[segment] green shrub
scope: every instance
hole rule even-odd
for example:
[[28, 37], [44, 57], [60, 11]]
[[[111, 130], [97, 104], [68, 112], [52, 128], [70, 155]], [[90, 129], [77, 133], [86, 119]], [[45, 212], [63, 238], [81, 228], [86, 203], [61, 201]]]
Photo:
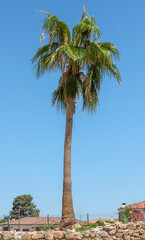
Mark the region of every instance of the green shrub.
[[105, 221], [106, 223], [115, 224], [115, 222], [113, 221]]
[[47, 225], [49, 224], [47, 224], [43, 226], [39, 226], [37, 227], [38, 231], [45, 231], [51, 229], [53, 229], [55, 227], [51, 224]]
[[85, 231], [86, 231], [92, 228], [96, 228], [98, 226], [104, 226], [104, 222], [100, 220], [95, 223], [91, 224], [90, 224], [86, 226], [84, 226], [80, 228], [75, 229], [76, 232]]
[[120, 219], [123, 224], [127, 224], [131, 219], [131, 208], [129, 207], [127, 207], [123, 210], [122, 211], [120, 214]]

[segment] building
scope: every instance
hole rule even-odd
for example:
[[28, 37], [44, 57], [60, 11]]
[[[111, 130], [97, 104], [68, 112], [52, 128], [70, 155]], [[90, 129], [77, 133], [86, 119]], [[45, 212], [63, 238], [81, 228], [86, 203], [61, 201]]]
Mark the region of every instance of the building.
[[137, 210], [139, 210], [143, 215], [144, 213], [144, 220], [145, 218], [145, 201], [141, 201], [143, 202], [133, 203], [135, 204], [126, 205], [126, 203], [122, 203], [122, 206], [118, 209], [119, 215], [119, 219], [120, 219], [122, 211], [124, 211], [126, 207], [130, 208], [131, 210], [130, 214], [131, 212], [131, 220], [135, 220], [133, 218], [133, 213]]
[[39, 230], [39, 227], [42, 227], [49, 224], [58, 225], [61, 219], [62, 218], [56, 217], [49, 217], [51, 218], [45, 217], [26, 217], [15, 220], [11, 220], [8, 222], [1, 223], [0, 226], [5, 231], [11, 230], [22, 231], [35, 231]]

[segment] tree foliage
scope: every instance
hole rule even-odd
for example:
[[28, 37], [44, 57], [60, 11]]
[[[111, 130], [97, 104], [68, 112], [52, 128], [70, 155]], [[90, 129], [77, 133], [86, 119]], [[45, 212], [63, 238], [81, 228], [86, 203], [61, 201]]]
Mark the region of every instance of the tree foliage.
[[99, 102], [98, 96], [100, 91], [102, 81], [105, 75], [112, 76], [120, 83], [121, 79], [119, 71], [113, 60], [119, 60], [119, 52], [117, 48], [113, 43], [107, 42], [100, 42], [101, 32], [98, 26], [96, 25], [94, 16], [90, 18], [86, 12], [86, 7], [84, 7], [84, 12], [80, 22], [75, 25], [72, 30], [72, 35], [67, 24], [60, 20], [55, 16], [43, 11], [46, 16], [43, 22], [43, 32], [41, 40], [44, 41], [44, 35], [45, 33], [50, 41], [45, 45], [40, 47], [34, 56], [31, 61], [36, 71], [36, 76], [39, 77], [46, 72], [59, 70], [63, 73], [59, 81], [57, 89], [53, 92], [52, 104], [57, 104], [58, 108], [65, 109], [67, 103], [70, 98], [75, 102], [76, 102], [78, 98], [82, 96], [83, 102], [83, 110], [94, 112]]
[[28, 216], [35, 217], [39, 216], [39, 213], [40, 211], [33, 202], [32, 203], [33, 197], [31, 195], [23, 194], [25, 195], [16, 196], [18, 197], [14, 198], [13, 205], [12, 209], [9, 214], [11, 219], [15, 219], [19, 218], [19, 210], [20, 212], [20, 217], [24, 217]]
[[126, 208], [122, 210], [120, 214], [120, 219], [122, 223], [127, 224], [131, 219], [131, 208], [129, 207], [124, 207]]
[[3, 223], [8, 221], [9, 217], [9, 216], [4, 215], [2, 219], [0, 219], [0, 223]]

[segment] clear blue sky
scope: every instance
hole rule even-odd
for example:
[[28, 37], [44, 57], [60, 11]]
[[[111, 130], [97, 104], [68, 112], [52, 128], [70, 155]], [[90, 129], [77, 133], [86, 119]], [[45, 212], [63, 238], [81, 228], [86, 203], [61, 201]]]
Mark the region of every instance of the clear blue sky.
[[29, 61], [40, 44], [39, 39], [41, 35], [41, 21], [44, 15], [36, 10], [45, 10], [65, 21], [71, 29], [80, 19], [82, 14], [83, 5], [87, 4], [87, 11], [90, 16], [94, 15], [97, 23], [102, 32], [102, 41], [110, 41], [116, 44], [121, 53], [121, 58], [118, 64], [123, 80], [120, 87], [114, 79], [104, 78], [99, 98], [100, 105], [95, 115], [91, 116], [81, 110], [81, 104], [78, 105], [74, 118], [72, 152], [72, 177], [74, 206], [75, 212], [102, 214], [115, 213], [122, 202], [131, 203], [145, 200], [145, 111], [145, 22], [145, 1], [113, 0], [91, 0], [87, 1], [77, 0], [70, 1], [66, 0], [33, 0], [29, 1], [9, 0], [1, 2], [0, 17], [0, 29], [1, 33], [0, 42], [0, 143], [0, 216], [7, 214], [11, 210], [13, 198], [22, 194], [30, 194], [34, 197], [34, 201], [41, 210], [41, 215], [52, 214], [61, 214], [63, 153], [65, 124], [65, 115], [57, 113], [56, 109], [51, 107], [51, 95], [57, 86], [60, 73], [47, 74], [37, 81]]

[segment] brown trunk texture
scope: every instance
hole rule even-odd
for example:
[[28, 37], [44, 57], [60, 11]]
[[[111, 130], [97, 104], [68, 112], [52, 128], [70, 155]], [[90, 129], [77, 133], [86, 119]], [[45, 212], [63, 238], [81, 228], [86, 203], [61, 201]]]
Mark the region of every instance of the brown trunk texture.
[[67, 102], [66, 109], [66, 118], [65, 135], [64, 154], [64, 161], [63, 180], [63, 191], [62, 210], [62, 220], [63, 222], [73, 224], [74, 222], [75, 217], [74, 216], [73, 204], [72, 197], [72, 192], [71, 173], [71, 153], [72, 135], [73, 118], [74, 110], [74, 105], [73, 100], [69, 100], [71, 101]]

